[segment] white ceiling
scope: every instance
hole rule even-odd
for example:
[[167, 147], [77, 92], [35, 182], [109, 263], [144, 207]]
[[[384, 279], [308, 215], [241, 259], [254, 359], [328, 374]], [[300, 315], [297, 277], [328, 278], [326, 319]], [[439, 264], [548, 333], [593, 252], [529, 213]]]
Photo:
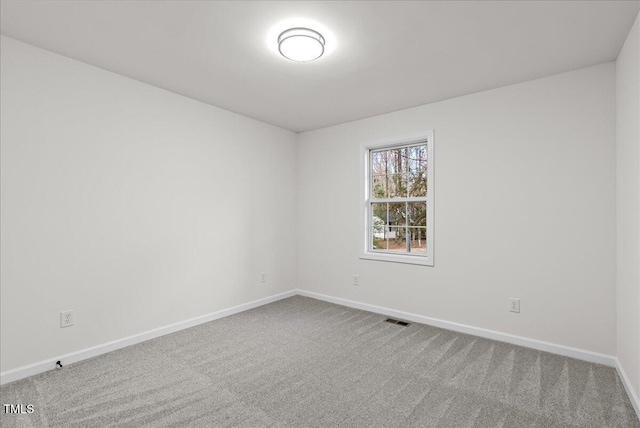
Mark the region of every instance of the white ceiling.
[[[293, 131], [310, 130], [615, 60], [640, 8], [640, 1], [543, 1], [463, 2], [445, 1], [413, 2], [270, 2], [143, 1], [1, 1], [1, 32], [5, 35], [144, 82]], [[280, 21], [297, 16], [317, 21], [333, 33], [336, 41], [334, 52], [313, 63], [294, 63], [279, 56], [265, 43], [268, 32]]]

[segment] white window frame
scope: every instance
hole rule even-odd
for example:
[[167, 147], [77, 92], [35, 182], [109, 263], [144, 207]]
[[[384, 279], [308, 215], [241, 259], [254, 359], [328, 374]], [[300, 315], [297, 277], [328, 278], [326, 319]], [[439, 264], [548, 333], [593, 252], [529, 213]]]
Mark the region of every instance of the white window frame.
[[[434, 266], [434, 192], [435, 183], [434, 176], [434, 130], [429, 130], [420, 133], [390, 140], [362, 143], [360, 156], [361, 160], [361, 221], [361, 250], [360, 259], [373, 260], [430, 266]], [[426, 240], [427, 248], [426, 254], [390, 253], [371, 250], [372, 246], [370, 233], [372, 217], [371, 212], [372, 203], [377, 201], [370, 198], [372, 182], [370, 166], [371, 151], [415, 144], [423, 143], [427, 143], [427, 192], [426, 203], [427, 223], [426, 227], [427, 235]], [[388, 202], [386, 198], [379, 202]]]

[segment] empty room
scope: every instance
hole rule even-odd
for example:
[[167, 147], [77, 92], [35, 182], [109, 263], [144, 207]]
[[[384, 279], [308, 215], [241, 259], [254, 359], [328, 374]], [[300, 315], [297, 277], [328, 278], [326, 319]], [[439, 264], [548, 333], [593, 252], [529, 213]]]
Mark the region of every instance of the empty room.
[[640, 1], [346, 1], [0, 0], [0, 94], [1, 221], [0, 240], [0, 427], [243, 427], [640, 428]]

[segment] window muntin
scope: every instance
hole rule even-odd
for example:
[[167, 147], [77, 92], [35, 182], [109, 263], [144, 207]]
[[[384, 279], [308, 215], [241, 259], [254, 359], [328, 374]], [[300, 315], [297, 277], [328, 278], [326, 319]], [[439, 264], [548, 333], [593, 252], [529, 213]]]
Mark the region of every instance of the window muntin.
[[421, 138], [401, 143], [373, 146], [363, 146], [366, 150], [366, 191], [365, 195], [366, 207], [365, 248], [362, 258], [433, 265], [433, 146], [432, 133]]

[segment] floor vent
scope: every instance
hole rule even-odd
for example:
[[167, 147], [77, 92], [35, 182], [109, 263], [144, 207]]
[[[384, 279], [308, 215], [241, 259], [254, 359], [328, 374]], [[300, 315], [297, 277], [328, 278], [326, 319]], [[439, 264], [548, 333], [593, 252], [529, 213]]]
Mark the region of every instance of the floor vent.
[[386, 322], [402, 326], [406, 326], [405, 327], [410, 325], [410, 323], [403, 321], [398, 320], [390, 318], [388, 318], [383, 321]]

